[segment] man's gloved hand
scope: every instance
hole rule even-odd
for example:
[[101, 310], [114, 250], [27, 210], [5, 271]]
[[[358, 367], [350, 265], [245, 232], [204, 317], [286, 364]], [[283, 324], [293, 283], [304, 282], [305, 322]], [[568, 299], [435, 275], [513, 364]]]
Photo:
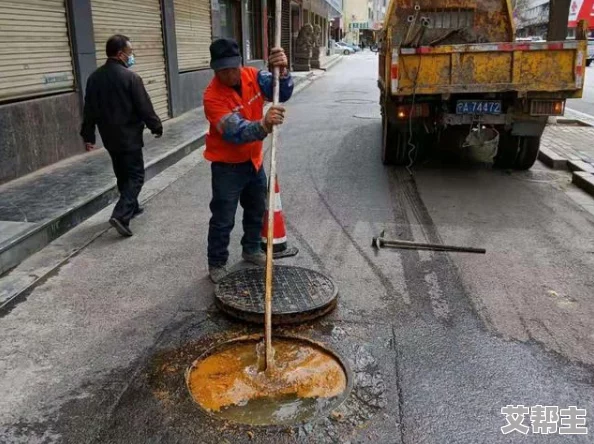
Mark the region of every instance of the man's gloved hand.
[[284, 120], [285, 107], [279, 105], [270, 107], [262, 121], [261, 125], [267, 133], [271, 133], [273, 126], [282, 124]]
[[287, 74], [288, 60], [283, 48], [272, 48], [270, 52], [269, 59], [268, 58], [269, 68], [271, 72], [274, 67], [280, 67], [280, 76], [284, 76]]

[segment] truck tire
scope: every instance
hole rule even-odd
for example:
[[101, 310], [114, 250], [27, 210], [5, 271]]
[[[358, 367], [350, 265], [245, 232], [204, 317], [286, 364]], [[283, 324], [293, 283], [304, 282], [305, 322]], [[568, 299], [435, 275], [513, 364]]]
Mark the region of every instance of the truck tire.
[[404, 165], [408, 164], [407, 154], [407, 142], [406, 133], [393, 127], [385, 116], [382, 116], [382, 163], [385, 165]]
[[504, 169], [527, 170], [533, 166], [537, 159], [540, 146], [540, 136], [514, 136], [507, 132], [501, 134], [498, 152], [495, 161], [495, 167]]
[[519, 151], [518, 146], [519, 141], [517, 136], [511, 136], [509, 131], [505, 132], [501, 131], [498, 149], [494, 162], [494, 167], [502, 169], [513, 169]]
[[534, 164], [538, 157], [540, 146], [541, 137], [537, 136], [524, 136], [520, 138], [518, 154], [515, 161], [514, 169], [519, 170], [529, 170]]
[[590, 67], [592, 63], [592, 60], [594, 59], [587, 59], [586, 64], [587, 67]]

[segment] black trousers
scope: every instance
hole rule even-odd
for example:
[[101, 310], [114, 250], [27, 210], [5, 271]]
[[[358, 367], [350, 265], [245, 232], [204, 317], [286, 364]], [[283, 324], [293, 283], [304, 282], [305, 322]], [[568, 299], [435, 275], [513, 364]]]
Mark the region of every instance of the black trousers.
[[263, 166], [257, 171], [251, 162], [235, 164], [230, 164], [215, 162], [211, 164], [212, 174], [212, 189], [213, 195], [210, 207], [212, 214], [209, 225], [208, 242], [208, 260], [209, 266], [221, 266], [226, 264], [229, 256], [228, 248], [230, 240], [230, 235], [235, 223], [235, 216], [239, 203], [243, 208], [243, 223], [244, 235], [241, 242], [244, 251], [249, 254], [261, 252], [261, 232], [266, 203], [267, 183], [266, 176]]
[[128, 151], [112, 150], [108, 150], [112, 160], [113, 168], [117, 181], [117, 187], [120, 194], [120, 198], [115, 207], [113, 212], [112, 217], [117, 219], [127, 226], [139, 206], [138, 197], [144, 183], [145, 173], [142, 149], [137, 149]]

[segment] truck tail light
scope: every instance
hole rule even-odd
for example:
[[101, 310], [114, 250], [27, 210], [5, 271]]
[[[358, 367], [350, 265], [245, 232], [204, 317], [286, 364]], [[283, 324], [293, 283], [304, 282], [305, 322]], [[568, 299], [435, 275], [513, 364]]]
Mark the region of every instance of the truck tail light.
[[565, 100], [532, 100], [530, 106], [530, 114], [533, 116], [559, 116], [564, 114]]
[[397, 107], [397, 118], [401, 120], [411, 118], [417, 118], [426, 117], [430, 116], [430, 111], [429, 106], [426, 102], [421, 104], [409, 105], [401, 105]]

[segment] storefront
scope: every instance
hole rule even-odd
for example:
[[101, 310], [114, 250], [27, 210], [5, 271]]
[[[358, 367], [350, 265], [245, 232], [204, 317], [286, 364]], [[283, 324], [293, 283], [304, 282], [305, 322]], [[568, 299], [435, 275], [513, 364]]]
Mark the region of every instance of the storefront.
[[36, 97], [74, 90], [75, 85], [69, 37], [66, 6], [64, 0], [48, 0], [41, 2], [23, 0], [6, 3], [0, 9], [0, 103], [17, 99]]
[[162, 24], [161, 5], [160, 0], [126, 0], [124, 10], [122, 6], [122, 0], [91, 0], [96, 50], [97, 64], [101, 66], [106, 60], [105, 43], [113, 34], [123, 34], [130, 38], [133, 45], [136, 58], [136, 64], [134, 69], [142, 78], [153, 103], [155, 110], [161, 119], [167, 119], [169, 115], [168, 93]]
[[211, 21], [211, 8], [209, 0], [174, 0], [175, 21], [175, 25], [177, 48], [177, 56], [179, 72], [185, 72], [208, 68], [210, 60], [209, 46], [210, 46], [212, 30]]

